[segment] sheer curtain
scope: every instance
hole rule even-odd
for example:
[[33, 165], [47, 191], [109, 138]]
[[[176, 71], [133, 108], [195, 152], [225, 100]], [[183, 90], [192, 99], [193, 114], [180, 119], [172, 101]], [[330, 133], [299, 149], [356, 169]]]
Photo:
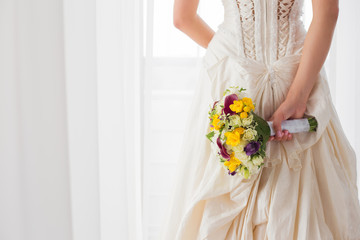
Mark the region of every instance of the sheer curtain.
[[143, 109], [141, 101], [142, 97], [142, 77], [143, 73], [142, 48], [142, 6], [140, 0], [123, 1], [113, 0], [98, 0], [97, 5], [97, 74], [98, 78], [97, 85], [98, 89], [99, 125], [100, 187], [101, 231], [101, 239], [142, 239], [142, 201], [141, 192], [142, 170], [141, 160], [143, 156], [141, 139], [143, 120], [142, 113]]
[[66, 95], [64, 53], [64, 39], [62, 8], [62, 1], [27, 1], [1, 0], [0, 5], [0, 90], [0, 193], [0, 239], [71, 239], [72, 234], [69, 156], [67, 121]]
[[0, 240], [44, 240], [141, 239], [141, 165], [140, 116], [141, 38], [139, 31], [141, 21], [139, 1], [91, 0], [0, 0], [0, 184]]
[[0, 179], [0, 239], [14, 240], [77, 239], [99, 239], [99, 215], [97, 115], [96, 101], [95, 48], [95, 1], [45, 0], [1, 0], [0, 5], [0, 116]]

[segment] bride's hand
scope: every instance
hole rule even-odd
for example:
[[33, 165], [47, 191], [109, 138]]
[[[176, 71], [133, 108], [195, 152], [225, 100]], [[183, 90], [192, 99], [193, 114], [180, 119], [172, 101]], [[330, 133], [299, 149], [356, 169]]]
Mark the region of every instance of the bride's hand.
[[283, 120], [292, 119], [302, 118], [306, 110], [306, 101], [299, 101], [301, 100], [294, 98], [296, 97], [287, 97], [285, 101], [281, 104], [268, 121], [273, 121], [273, 125], [276, 135], [270, 137], [270, 141], [274, 140], [281, 141], [291, 140], [292, 139], [292, 135], [286, 130], [282, 130], [281, 127], [281, 123]]

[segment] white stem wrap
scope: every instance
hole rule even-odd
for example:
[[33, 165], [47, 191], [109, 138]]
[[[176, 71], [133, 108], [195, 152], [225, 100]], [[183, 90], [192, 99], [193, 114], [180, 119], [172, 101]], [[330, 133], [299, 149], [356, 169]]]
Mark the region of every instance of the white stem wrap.
[[[283, 120], [281, 126], [282, 130], [288, 130], [290, 134], [291, 133], [303, 132], [307, 132], [310, 130], [310, 126], [309, 122], [307, 118], [301, 118], [303, 119], [299, 119]], [[270, 136], [274, 136], [275, 134], [273, 127], [273, 122], [271, 121], [267, 121], [268, 124], [270, 128]]]

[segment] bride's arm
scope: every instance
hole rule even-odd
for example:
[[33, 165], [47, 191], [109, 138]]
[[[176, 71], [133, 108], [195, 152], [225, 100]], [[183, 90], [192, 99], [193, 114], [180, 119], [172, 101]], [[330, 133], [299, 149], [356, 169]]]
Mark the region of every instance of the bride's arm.
[[209, 43], [213, 36], [215, 32], [209, 27], [197, 13], [198, 3], [199, 5], [199, 0], [174, 0], [173, 19], [173, 23], [175, 27], [183, 32], [202, 47], [207, 48]]
[[[299, 65], [295, 78], [289, 89], [286, 99], [269, 120], [273, 120], [274, 127], [276, 132], [281, 130], [281, 121], [290, 118], [302, 118], [305, 111], [307, 101], [320, 71], [325, 61], [330, 48], [333, 34], [336, 24], [339, 10], [338, 5], [338, 0], [312, 0], [313, 13], [313, 17], [306, 36], [302, 52], [302, 56]], [[278, 137], [275, 137], [275, 140], [289, 140], [289, 135], [283, 134]]]

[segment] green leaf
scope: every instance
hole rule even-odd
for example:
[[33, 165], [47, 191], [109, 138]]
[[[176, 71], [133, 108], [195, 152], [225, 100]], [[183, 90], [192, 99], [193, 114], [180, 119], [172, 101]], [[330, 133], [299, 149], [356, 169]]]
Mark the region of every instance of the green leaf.
[[246, 89], [241, 87], [241, 90], [240, 88], [239, 92], [246, 91]]
[[267, 122], [262, 118], [256, 114], [255, 113], [251, 113], [253, 114], [253, 120], [257, 122], [257, 126], [255, 128], [256, 132], [257, 130], [258, 135], [262, 136], [262, 139], [264, 144], [264, 146], [269, 139], [270, 135], [270, 128]]
[[240, 170], [240, 171], [245, 179], [248, 179], [250, 175], [250, 173], [248, 169], [244, 166], [242, 166]]
[[215, 115], [216, 111], [216, 109], [213, 109], [210, 113], [210, 117], [213, 117]]
[[223, 92], [223, 96], [227, 95], [225, 94], [231, 91], [228, 89], [227, 89]]
[[219, 133], [223, 133], [222, 132], [225, 127], [225, 124], [224, 124], [220, 127], [219, 132]]
[[213, 131], [209, 133], [205, 136], [212, 142], [213, 142], [212, 139], [215, 134], [215, 132]]

